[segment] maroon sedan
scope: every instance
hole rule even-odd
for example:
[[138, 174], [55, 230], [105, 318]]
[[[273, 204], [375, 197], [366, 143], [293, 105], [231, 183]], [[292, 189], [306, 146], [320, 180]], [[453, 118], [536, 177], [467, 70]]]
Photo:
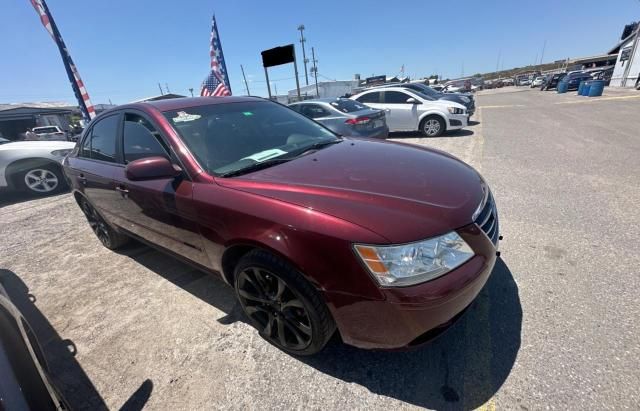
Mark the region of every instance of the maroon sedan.
[[113, 250], [133, 237], [208, 271], [220, 274], [234, 289], [245, 314], [265, 339], [289, 353], [304, 355], [319, 352], [336, 330], [346, 343], [365, 348], [399, 348], [422, 343], [457, 318], [480, 292], [494, 265], [498, 240], [498, 218], [492, 195], [480, 175], [468, 165], [442, 152], [378, 140], [343, 138], [288, 108], [263, 99], [227, 97], [178, 99], [121, 106], [100, 115], [87, 128], [76, 148], [64, 161], [65, 172], [72, 185], [75, 198], [102, 244]]

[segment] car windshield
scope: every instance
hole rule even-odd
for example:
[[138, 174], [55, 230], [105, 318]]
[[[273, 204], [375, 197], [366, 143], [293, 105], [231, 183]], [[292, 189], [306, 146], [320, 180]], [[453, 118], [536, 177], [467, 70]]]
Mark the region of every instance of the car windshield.
[[211, 174], [218, 176], [236, 175], [255, 170], [257, 164], [271, 165], [294, 158], [310, 150], [341, 141], [335, 134], [311, 120], [284, 106], [266, 101], [249, 101], [191, 107], [163, 113], [182, 138], [202, 167]]
[[333, 101], [329, 104], [336, 109], [344, 113], [348, 113], [355, 112], [368, 109], [368, 107], [356, 101], [348, 99], [338, 99], [335, 101]]
[[421, 92], [421, 93], [432, 97], [436, 99], [439, 97], [440, 93], [425, 85], [418, 85], [419, 87], [419, 92]]

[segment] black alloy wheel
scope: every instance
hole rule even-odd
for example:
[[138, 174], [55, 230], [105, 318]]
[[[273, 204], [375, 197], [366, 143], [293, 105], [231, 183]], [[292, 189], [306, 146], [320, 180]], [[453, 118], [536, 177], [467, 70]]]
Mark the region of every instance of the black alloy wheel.
[[247, 314], [259, 327], [260, 333], [267, 339], [289, 350], [303, 350], [310, 345], [312, 338], [312, 327], [309, 315], [303, 303], [294, 293], [281, 278], [266, 270], [255, 267], [250, 267], [241, 272], [238, 279], [238, 293], [242, 306]]
[[85, 198], [80, 201], [80, 206], [92, 230], [103, 245], [109, 249], [115, 249], [127, 242], [128, 238], [125, 236], [115, 232], [95, 209]]
[[254, 250], [243, 257], [235, 268], [235, 286], [237, 297], [244, 312], [263, 338], [280, 349], [295, 355], [310, 355], [319, 352], [326, 344], [335, 331], [335, 326], [328, 310], [319, 294], [311, 284], [287, 262], [263, 250]]

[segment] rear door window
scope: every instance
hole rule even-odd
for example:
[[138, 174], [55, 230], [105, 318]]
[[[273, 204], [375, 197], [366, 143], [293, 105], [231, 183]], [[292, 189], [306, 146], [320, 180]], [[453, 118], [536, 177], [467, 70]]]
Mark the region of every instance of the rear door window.
[[304, 115], [310, 118], [314, 119], [318, 118], [327, 117], [330, 115], [329, 111], [317, 104], [303, 104], [300, 112]]
[[90, 139], [90, 158], [96, 160], [111, 162], [116, 162], [116, 139], [118, 131], [120, 115], [113, 115], [108, 117], [101, 119], [92, 127]]

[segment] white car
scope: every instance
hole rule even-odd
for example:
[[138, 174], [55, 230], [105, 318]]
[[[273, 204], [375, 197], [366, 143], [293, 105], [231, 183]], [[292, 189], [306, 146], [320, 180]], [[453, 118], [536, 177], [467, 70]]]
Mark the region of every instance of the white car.
[[544, 78], [540, 76], [541, 77], [536, 77], [531, 84], [531, 88], [538, 87], [542, 85]]
[[463, 105], [447, 100], [436, 100], [431, 97], [411, 89], [399, 87], [385, 87], [366, 90], [349, 98], [358, 101], [372, 108], [385, 110], [387, 123], [390, 131], [421, 131], [425, 136], [432, 137], [440, 136], [447, 131], [461, 129], [467, 126], [468, 114]]
[[0, 189], [7, 188], [26, 191], [36, 195], [45, 195], [60, 191], [67, 186], [62, 170], [61, 163], [65, 156], [74, 149], [76, 143], [63, 141], [22, 141], [18, 142], [11, 142], [0, 145]]
[[43, 126], [41, 127], [36, 127], [32, 130], [37, 136], [39, 141], [67, 141], [67, 134], [63, 131], [57, 126]]

